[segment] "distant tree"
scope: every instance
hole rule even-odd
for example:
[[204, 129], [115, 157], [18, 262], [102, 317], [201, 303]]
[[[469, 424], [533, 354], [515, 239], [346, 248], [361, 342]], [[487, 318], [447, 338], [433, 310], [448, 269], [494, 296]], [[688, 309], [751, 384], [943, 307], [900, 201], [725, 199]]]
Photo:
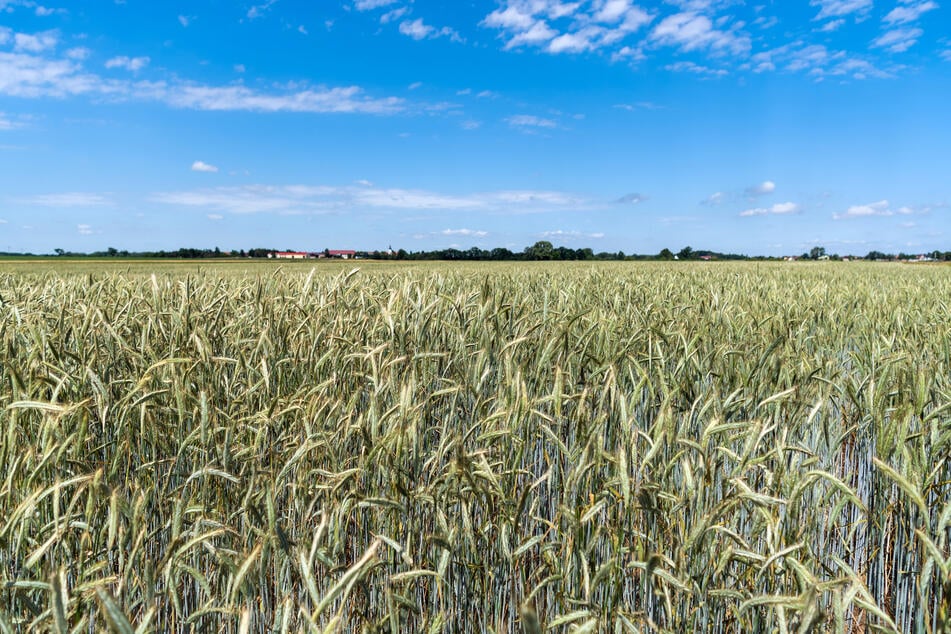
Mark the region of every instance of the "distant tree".
[[809, 253], [809, 258], [813, 260], [817, 260], [822, 257], [826, 255], [826, 248], [817, 246], [811, 249]]
[[63, 256], [65, 253], [65, 251], [61, 248], [58, 248], [54, 249], [54, 251], [57, 256]]
[[405, 249], [400, 248], [397, 252], [396, 255], [396, 259], [399, 260], [406, 260], [408, 255]]
[[662, 260], [673, 260], [674, 254], [667, 248], [663, 248], [657, 257]]
[[554, 248], [551, 242], [547, 241], [538, 241], [532, 246], [526, 248], [526, 256], [532, 260], [551, 260], [554, 256]]
[[694, 259], [695, 254], [693, 250], [690, 246], [686, 246], [677, 254], [679, 259], [683, 260], [687, 260]]

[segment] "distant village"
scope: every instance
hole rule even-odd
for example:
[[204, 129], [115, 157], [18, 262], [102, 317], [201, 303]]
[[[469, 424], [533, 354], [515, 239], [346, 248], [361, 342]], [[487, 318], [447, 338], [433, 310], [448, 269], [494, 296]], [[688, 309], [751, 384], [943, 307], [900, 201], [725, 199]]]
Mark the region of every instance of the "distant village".
[[354, 250], [333, 250], [328, 249], [318, 252], [286, 251], [280, 251], [269, 253], [267, 257], [274, 259], [301, 260], [308, 259], [338, 259], [347, 260], [356, 258], [358, 253]]

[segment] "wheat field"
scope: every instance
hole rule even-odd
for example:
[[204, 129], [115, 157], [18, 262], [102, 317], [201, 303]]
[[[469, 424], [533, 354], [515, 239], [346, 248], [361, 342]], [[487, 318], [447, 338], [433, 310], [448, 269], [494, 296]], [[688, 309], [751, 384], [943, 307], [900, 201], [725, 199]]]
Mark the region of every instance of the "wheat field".
[[866, 264], [558, 264], [481, 266], [415, 265], [173, 265], [0, 264], [0, 632], [529, 632], [951, 632], [951, 267]]

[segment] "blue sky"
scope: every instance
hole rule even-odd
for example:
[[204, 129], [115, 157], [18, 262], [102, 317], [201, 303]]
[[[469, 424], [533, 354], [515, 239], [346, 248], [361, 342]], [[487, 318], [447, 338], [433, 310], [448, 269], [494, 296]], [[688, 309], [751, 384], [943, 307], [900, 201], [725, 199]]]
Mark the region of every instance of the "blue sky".
[[0, 0], [0, 250], [28, 251], [221, 247], [404, 249], [523, 247], [538, 240], [598, 250], [649, 253], [686, 246], [769, 255], [801, 253], [816, 245], [841, 253], [951, 250], [951, 22], [945, 0], [664, 0], [507, 0], [451, 3], [420, 0], [119, 1]]

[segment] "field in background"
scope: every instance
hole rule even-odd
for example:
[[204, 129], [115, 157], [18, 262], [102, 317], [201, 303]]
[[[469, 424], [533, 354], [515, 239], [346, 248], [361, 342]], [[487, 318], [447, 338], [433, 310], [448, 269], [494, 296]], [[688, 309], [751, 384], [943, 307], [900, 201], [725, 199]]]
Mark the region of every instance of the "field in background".
[[946, 632], [951, 630], [951, 273], [948, 267], [851, 264], [517, 264], [454, 266], [441, 263], [1, 262], [0, 268], [0, 629], [156, 631], [615, 632]]

